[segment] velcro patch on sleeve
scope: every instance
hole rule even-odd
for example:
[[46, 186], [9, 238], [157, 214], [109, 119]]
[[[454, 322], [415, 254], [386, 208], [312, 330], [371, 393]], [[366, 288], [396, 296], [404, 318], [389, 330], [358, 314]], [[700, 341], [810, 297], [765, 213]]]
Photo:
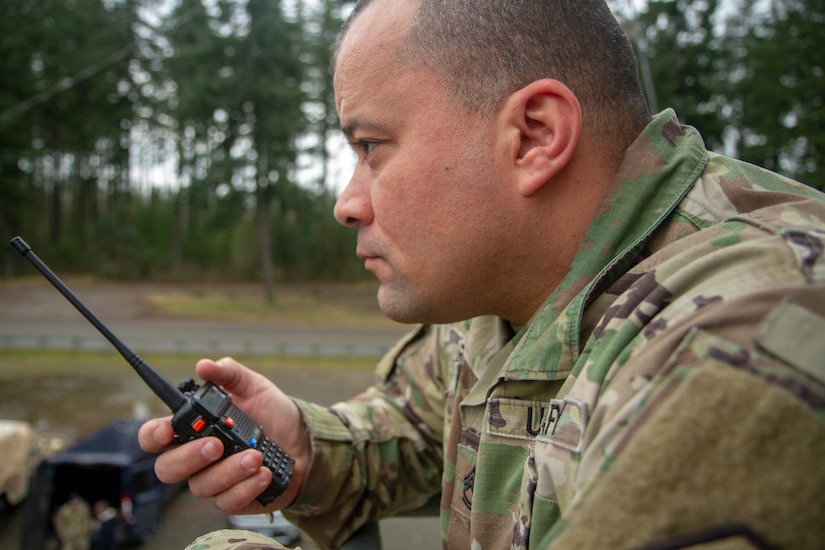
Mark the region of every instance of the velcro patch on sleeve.
[[758, 345], [767, 352], [801, 370], [818, 380], [825, 381], [825, 318], [789, 300], [785, 300], [772, 310], [765, 319], [756, 338]]

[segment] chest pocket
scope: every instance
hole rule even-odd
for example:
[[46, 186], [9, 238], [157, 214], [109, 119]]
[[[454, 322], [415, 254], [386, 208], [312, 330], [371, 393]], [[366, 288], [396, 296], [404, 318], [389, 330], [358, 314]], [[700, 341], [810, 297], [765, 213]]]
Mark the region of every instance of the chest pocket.
[[536, 445], [531, 445], [528, 450], [528, 455], [524, 465], [524, 470], [522, 478], [521, 496], [515, 524], [513, 530], [513, 539], [511, 548], [518, 549], [525, 549], [536, 546], [541, 537], [560, 519], [560, 508], [557, 500], [543, 496], [537, 493], [537, 488], [539, 484], [548, 473], [540, 471], [536, 454]]
[[548, 402], [528, 401], [509, 399], [491, 399], [488, 408], [488, 419], [486, 427], [488, 434], [512, 440], [526, 447], [527, 454], [523, 464], [517, 509], [513, 515], [512, 548], [526, 548], [534, 546], [560, 520], [562, 499], [572, 490], [572, 481], [577, 459], [580, 453], [588, 417], [586, 404], [570, 397], [560, 400], [554, 399]]
[[508, 512], [511, 529], [511, 539], [508, 546], [512, 548], [527, 548], [532, 545], [531, 534], [543, 535], [560, 517], [558, 502], [552, 498], [552, 489], [549, 496], [536, 492], [538, 487], [552, 488], [555, 480], [550, 476], [551, 472], [543, 463], [546, 457], [541, 441], [548, 441], [560, 419], [564, 402], [560, 400], [541, 401], [504, 398], [489, 399], [485, 429], [489, 445], [516, 447], [523, 449], [521, 464], [512, 464], [510, 474], [520, 484], [509, 489], [517, 491], [518, 497]]

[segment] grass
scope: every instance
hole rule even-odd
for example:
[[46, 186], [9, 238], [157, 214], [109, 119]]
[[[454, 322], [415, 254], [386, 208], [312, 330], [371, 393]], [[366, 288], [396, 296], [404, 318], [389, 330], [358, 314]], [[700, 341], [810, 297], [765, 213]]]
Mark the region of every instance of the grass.
[[[144, 317], [160, 316], [166, 318], [220, 320], [229, 322], [275, 324], [297, 324], [315, 326], [331, 326], [375, 328], [400, 326], [384, 316], [378, 307], [376, 297], [378, 284], [375, 280], [341, 283], [320, 282], [316, 283], [276, 283], [274, 299], [271, 303], [265, 300], [262, 285], [258, 283], [160, 282], [115, 282], [84, 276], [73, 276], [63, 280], [84, 302], [99, 289], [114, 294], [122, 293], [144, 310]], [[24, 292], [51, 286], [43, 278], [35, 275], [0, 281], [8, 292]], [[111, 318], [108, 311], [95, 311], [101, 318]]]
[[[0, 356], [0, 381], [14, 380], [20, 376], [33, 377], [71, 373], [76, 374], [91, 374], [123, 369], [124, 373], [128, 372], [129, 366], [117, 352], [19, 350], [5, 350]], [[375, 359], [325, 357], [319, 358], [276, 356], [259, 356], [249, 357], [239, 356], [234, 358], [247, 365], [254, 365], [255, 370], [264, 373], [277, 373], [278, 370], [299, 368], [308, 372], [317, 371], [368, 371], [373, 369], [376, 363]], [[204, 356], [193, 354], [154, 354], [143, 357], [153, 367], [171, 377], [180, 373], [191, 375], [195, 363]]]
[[316, 325], [377, 327], [394, 325], [379, 311], [376, 300], [377, 285], [372, 281], [359, 283], [282, 284], [276, 287], [274, 300], [270, 304], [264, 299], [262, 288], [256, 284], [206, 285], [180, 287], [147, 294], [146, 301], [156, 313], [174, 317], [232, 320], [245, 322]]

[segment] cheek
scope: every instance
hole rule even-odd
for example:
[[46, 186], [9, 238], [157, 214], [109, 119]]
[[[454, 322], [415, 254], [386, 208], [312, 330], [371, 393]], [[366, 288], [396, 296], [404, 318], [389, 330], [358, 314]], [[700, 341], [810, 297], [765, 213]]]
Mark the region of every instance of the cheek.
[[445, 205], [445, 191], [451, 183], [439, 177], [441, 169], [428, 162], [417, 160], [415, 156], [409, 155], [400, 163], [396, 163], [382, 171], [373, 188], [372, 198], [373, 208], [381, 226], [387, 230], [418, 232], [442, 216]]
[[444, 203], [433, 197], [433, 193], [420, 193], [418, 189], [408, 188], [401, 192], [384, 194], [386, 195], [374, 198], [374, 208], [385, 243], [395, 248], [395, 259], [400, 261], [400, 256], [407, 256], [418, 261], [427, 261], [427, 255], [439, 253], [435, 244], [444, 238], [444, 233], [450, 229], [445, 221], [446, 215], [440, 208]]
[[373, 208], [381, 226], [395, 240], [402, 240], [415, 247], [411, 240], [415, 239], [422, 244], [437, 242], [449, 247], [449, 240], [462, 240], [462, 233], [467, 225], [486, 224], [498, 198], [496, 194], [502, 186], [495, 183], [495, 176], [489, 153], [479, 141], [468, 136], [450, 136], [443, 132], [437, 132], [419, 141], [423, 146], [412, 148], [400, 148], [381, 172], [379, 180], [373, 188]]

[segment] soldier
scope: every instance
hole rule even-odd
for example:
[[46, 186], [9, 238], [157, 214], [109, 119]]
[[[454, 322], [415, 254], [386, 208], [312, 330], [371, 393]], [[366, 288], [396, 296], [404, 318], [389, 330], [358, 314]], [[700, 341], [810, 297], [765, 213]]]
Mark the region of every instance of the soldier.
[[91, 510], [87, 502], [77, 494], [73, 494], [55, 513], [54, 522], [56, 532], [60, 541], [62, 550], [89, 550], [91, 541], [90, 536], [92, 525]]
[[[379, 281], [378, 302], [384, 313], [398, 321], [422, 324], [380, 361], [376, 384], [361, 395], [326, 409], [285, 395], [267, 379], [230, 359], [197, 363], [198, 376], [225, 385], [237, 401], [296, 461], [292, 484], [268, 509], [280, 509], [322, 547], [337, 547], [363, 524], [416, 507], [440, 492], [443, 542], [448, 548], [672, 548], [711, 543], [733, 547], [819, 548], [825, 544], [825, 362], [825, 201], [820, 193], [774, 173], [707, 151], [697, 130], [681, 124], [672, 109], [650, 116], [639, 85], [631, 46], [602, 0], [453, 0], [366, 0], [359, 3], [342, 32], [333, 61], [336, 104], [343, 130], [359, 158], [352, 178], [334, 208], [337, 221], [358, 231], [357, 254]], [[245, 451], [220, 462], [220, 444], [210, 437], [173, 448], [168, 418], [145, 423], [139, 441], [149, 452], [169, 448], [156, 462], [158, 477], [170, 483], [189, 477], [193, 494], [210, 498], [226, 513], [261, 512], [254, 498], [271, 480], [256, 451]], [[209, 534], [191, 548], [231, 548], [234, 532]]]

